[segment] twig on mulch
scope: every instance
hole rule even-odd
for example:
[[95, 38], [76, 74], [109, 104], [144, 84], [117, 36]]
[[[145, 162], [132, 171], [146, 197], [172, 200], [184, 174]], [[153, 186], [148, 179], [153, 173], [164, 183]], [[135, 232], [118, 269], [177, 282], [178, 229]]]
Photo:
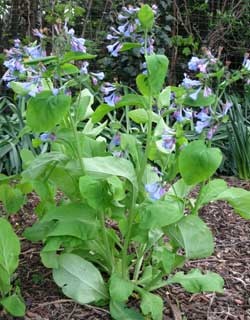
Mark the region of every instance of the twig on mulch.
[[[45, 307], [51, 305], [67, 303], [71, 303], [74, 302], [70, 299], [58, 299], [60, 300], [56, 300], [42, 303], [37, 304], [37, 307], [33, 308], [32, 307], [32, 311], [36, 310], [42, 307]], [[98, 307], [87, 304], [84, 304], [84, 307], [95, 310], [98, 310], [104, 312], [108, 314], [110, 314], [111, 313], [107, 310], [103, 308]]]

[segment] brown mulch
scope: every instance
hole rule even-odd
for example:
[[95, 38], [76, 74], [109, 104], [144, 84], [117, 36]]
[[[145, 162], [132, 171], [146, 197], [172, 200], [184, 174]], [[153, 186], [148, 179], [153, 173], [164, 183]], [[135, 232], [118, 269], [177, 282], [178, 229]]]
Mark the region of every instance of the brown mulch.
[[[225, 294], [189, 294], [178, 285], [158, 290], [165, 303], [164, 320], [246, 320], [250, 320], [250, 222], [234, 214], [232, 209], [224, 202], [220, 201], [215, 203], [208, 205], [201, 210], [200, 215], [208, 224], [214, 235], [216, 247], [214, 255], [206, 259], [197, 260], [186, 263], [184, 270], [189, 270], [194, 267], [219, 273], [225, 279]], [[27, 312], [24, 320], [77, 320], [81, 319], [92, 320], [106, 320], [111, 319], [108, 310], [91, 306], [79, 306], [62, 295], [59, 288], [53, 283], [51, 271], [42, 266], [39, 255], [40, 245], [34, 245], [22, 238], [22, 253], [20, 257], [20, 265], [17, 272], [17, 276], [20, 282], [21, 290], [27, 306]], [[33, 209], [39, 200], [34, 194], [28, 203], [19, 214], [11, 217], [13, 224], [20, 236], [24, 227], [33, 223], [35, 219]], [[228, 184], [241, 187], [250, 190], [250, 183], [240, 181], [235, 178], [226, 178]], [[0, 314], [0, 320], [11, 320], [15, 318]]]

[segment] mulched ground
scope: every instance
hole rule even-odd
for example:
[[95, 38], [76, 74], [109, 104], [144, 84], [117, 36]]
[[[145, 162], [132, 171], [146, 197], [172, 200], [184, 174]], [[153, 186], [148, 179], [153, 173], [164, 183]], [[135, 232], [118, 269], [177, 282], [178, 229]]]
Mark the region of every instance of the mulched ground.
[[[164, 320], [220, 320], [250, 320], [250, 222], [245, 220], [234, 214], [231, 208], [225, 203], [221, 201], [207, 206], [203, 208], [200, 215], [210, 227], [215, 237], [216, 249], [214, 255], [206, 259], [192, 261], [186, 264], [184, 269], [188, 270], [195, 267], [219, 273], [225, 279], [225, 294], [188, 294], [179, 286], [173, 286], [157, 291], [163, 298], [165, 302]], [[40, 245], [33, 245], [22, 238], [22, 253], [20, 259], [20, 264], [17, 274], [25, 301], [27, 305], [27, 312], [24, 320], [77, 320], [81, 319], [92, 320], [106, 320], [111, 319], [108, 310], [87, 306], [79, 306], [63, 296], [52, 280], [51, 271], [41, 265], [39, 255]], [[12, 221], [18, 233], [22, 234], [23, 227], [33, 223], [35, 216], [32, 210], [39, 200], [34, 194], [21, 213], [12, 217]], [[241, 186], [250, 191], [250, 183], [240, 181], [234, 178], [225, 178], [230, 185]], [[14, 318], [0, 313], [0, 320], [13, 320]]]

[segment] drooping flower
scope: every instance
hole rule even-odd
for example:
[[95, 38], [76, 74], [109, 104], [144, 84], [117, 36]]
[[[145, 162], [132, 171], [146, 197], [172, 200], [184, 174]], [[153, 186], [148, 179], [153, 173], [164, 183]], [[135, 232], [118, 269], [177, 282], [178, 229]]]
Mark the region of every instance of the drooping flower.
[[208, 140], [212, 140], [212, 139], [218, 128], [218, 124], [217, 124], [213, 126], [208, 130], [207, 134], [207, 138]]
[[120, 146], [121, 138], [120, 134], [115, 134], [112, 138], [110, 143], [110, 147], [112, 150], [112, 148]]
[[195, 87], [201, 86], [201, 82], [198, 80], [193, 80], [189, 78], [188, 78], [186, 74], [184, 74], [184, 78], [181, 84], [182, 84], [182, 86], [188, 89]]
[[162, 135], [162, 147], [169, 151], [171, 151], [175, 148], [176, 138], [175, 140], [175, 135], [174, 131], [170, 130], [165, 130], [163, 134]]
[[222, 105], [223, 108], [222, 115], [225, 116], [233, 105], [234, 104], [230, 101], [226, 101], [226, 103]]
[[211, 116], [209, 116], [209, 112], [208, 108], [203, 108], [199, 113], [195, 115], [196, 118], [202, 121], [210, 120], [211, 118]]
[[208, 62], [207, 63], [206, 59], [201, 59], [197, 57], [193, 56], [195, 57], [192, 57], [190, 61], [188, 62], [188, 66], [189, 70], [197, 72], [198, 71], [203, 72], [201, 73], [206, 73], [206, 69]]
[[31, 57], [32, 59], [36, 59], [46, 56], [46, 53], [42, 50], [41, 45], [36, 45], [38, 46], [28, 46], [24, 47], [24, 49], [27, 55]]
[[118, 54], [122, 47], [122, 44], [118, 41], [113, 44], [112, 45], [108, 45], [107, 48], [108, 52], [112, 55], [110, 56], [117, 57], [118, 55]]
[[247, 53], [244, 55], [243, 66], [243, 67], [249, 71], [250, 71], [250, 64], [249, 53]]
[[56, 140], [56, 135], [54, 133], [46, 132], [48, 133], [44, 133], [40, 135], [40, 140], [43, 142], [51, 142]]
[[205, 86], [204, 88], [203, 95], [205, 97], [210, 97], [208, 96], [212, 95], [212, 89], [209, 87]]
[[116, 92], [116, 87], [112, 84], [108, 82], [107, 82], [102, 85], [101, 90], [103, 92], [104, 96], [104, 100], [107, 104], [111, 106], [115, 106], [115, 104], [122, 98]]
[[210, 118], [209, 120], [201, 121], [197, 121], [195, 126], [195, 130], [199, 135], [203, 130], [203, 129], [210, 126]]
[[188, 61], [188, 66], [189, 70], [194, 71], [198, 71], [198, 66], [200, 63], [200, 59], [197, 57], [193, 56], [189, 62]]
[[196, 90], [196, 91], [189, 95], [190, 98], [195, 101], [196, 100], [197, 100], [200, 90], [201, 92], [201, 87]]
[[149, 194], [149, 198], [154, 201], [157, 200], [159, 200], [166, 192], [165, 188], [163, 187], [162, 186], [159, 182], [154, 182], [156, 183], [147, 184], [145, 185], [145, 189], [148, 194]]

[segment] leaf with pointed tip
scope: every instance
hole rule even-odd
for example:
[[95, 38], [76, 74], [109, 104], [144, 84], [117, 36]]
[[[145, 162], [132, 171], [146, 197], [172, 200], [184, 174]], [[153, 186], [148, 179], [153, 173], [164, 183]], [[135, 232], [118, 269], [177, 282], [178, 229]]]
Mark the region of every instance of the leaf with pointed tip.
[[104, 301], [108, 300], [108, 295], [105, 283], [99, 271], [93, 264], [78, 256], [74, 254], [65, 253], [58, 257], [58, 268], [53, 270], [53, 276], [54, 280], [58, 286], [62, 288], [63, 293], [77, 302], [81, 304], [91, 303], [100, 301]]

